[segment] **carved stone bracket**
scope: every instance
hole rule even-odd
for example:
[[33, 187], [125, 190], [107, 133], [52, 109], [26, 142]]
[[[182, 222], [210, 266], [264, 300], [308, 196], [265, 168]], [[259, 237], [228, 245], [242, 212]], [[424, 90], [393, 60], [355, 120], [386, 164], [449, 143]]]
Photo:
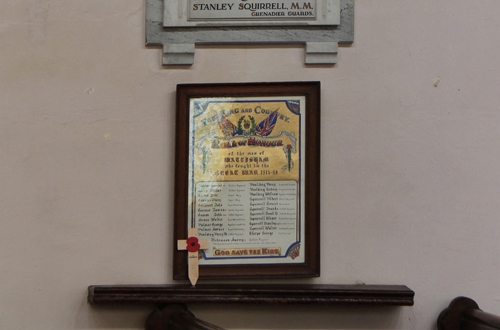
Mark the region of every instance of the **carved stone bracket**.
[[338, 48], [338, 44], [349, 44], [353, 42], [354, 28], [354, 0], [340, 0], [340, 24], [336, 25], [255, 25], [245, 26], [205, 25], [182, 27], [164, 27], [164, 0], [146, 0], [146, 46], [163, 46], [163, 65], [189, 65], [194, 64], [195, 44], [305, 44], [305, 64], [332, 64], [336, 63]]

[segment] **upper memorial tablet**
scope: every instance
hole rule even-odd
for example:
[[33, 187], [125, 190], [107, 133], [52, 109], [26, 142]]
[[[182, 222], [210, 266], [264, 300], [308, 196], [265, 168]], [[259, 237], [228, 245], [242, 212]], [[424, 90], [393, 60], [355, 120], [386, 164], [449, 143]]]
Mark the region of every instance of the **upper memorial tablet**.
[[164, 14], [163, 27], [190, 27], [215, 25], [220, 26], [245, 26], [300, 25], [317, 25], [332, 26], [340, 24], [340, 0], [214, 0], [164, 0]]

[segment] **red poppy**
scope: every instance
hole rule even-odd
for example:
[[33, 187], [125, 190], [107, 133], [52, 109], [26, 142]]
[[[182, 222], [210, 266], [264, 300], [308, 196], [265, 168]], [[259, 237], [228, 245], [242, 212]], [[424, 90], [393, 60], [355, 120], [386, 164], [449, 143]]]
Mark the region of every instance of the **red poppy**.
[[190, 252], [197, 252], [200, 248], [200, 246], [199, 241], [197, 237], [189, 237], [187, 240], [187, 250]]

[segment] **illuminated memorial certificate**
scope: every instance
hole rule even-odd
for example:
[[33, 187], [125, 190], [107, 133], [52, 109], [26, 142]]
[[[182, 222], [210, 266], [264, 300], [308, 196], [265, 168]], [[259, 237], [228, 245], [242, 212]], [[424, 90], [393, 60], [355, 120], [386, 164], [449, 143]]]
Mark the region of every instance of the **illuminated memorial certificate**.
[[209, 240], [209, 248], [201, 252], [200, 265], [304, 263], [304, 189], [301, 189], [304, 171], [305, 97], [301, 96], [276, 98], [190, 98], [189, 157], [188, 226], [198, 228], [199, 238]]

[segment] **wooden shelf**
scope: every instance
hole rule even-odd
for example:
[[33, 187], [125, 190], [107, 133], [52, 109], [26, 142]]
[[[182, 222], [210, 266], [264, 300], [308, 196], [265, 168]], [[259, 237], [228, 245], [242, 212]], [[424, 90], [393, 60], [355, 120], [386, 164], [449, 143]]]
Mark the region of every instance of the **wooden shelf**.
[[328, 285], [280, 284], [200, 284], [195, 287], [188, 285], [174, 285], [93, 285], [88, 287], [88, 301], [92, 304], [176, 304], [199, 303], [254, 303], [285, 304], [347, 304], [352, 305], [360, 304], [406, 306], [412, 306], [414, 302], [414, 292], [406, 286], [402, 285]]

